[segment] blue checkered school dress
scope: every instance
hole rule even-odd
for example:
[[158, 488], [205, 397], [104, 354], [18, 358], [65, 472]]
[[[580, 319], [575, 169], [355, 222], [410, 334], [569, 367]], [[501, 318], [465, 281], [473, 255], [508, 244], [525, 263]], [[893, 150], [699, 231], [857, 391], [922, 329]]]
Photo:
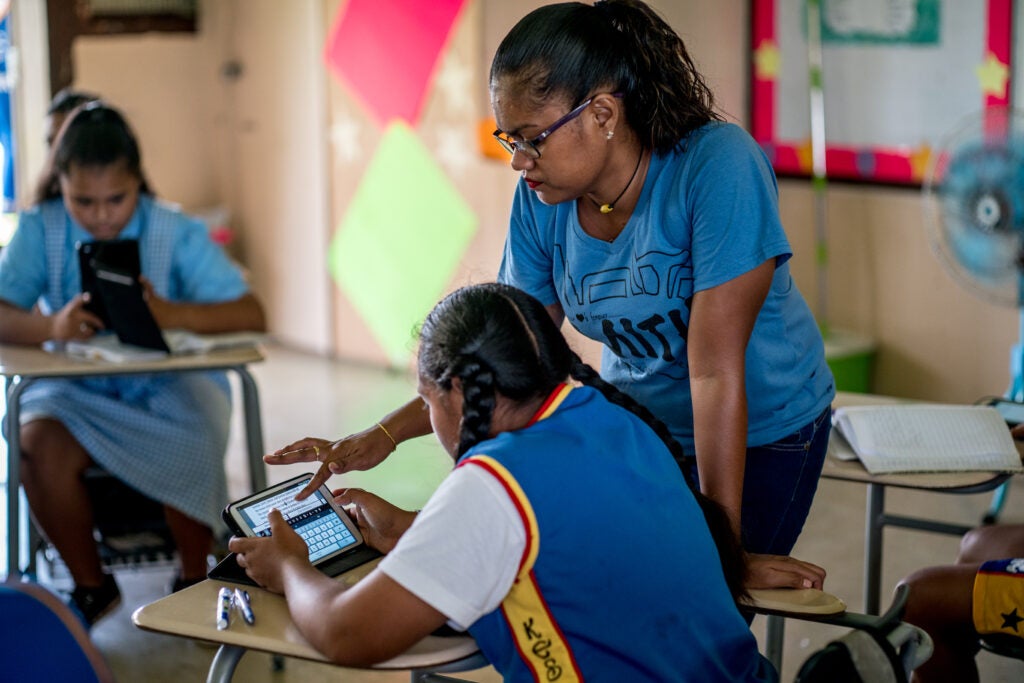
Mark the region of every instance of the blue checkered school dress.
[[[227, 378], [223, 373], [195, 372], [93, 378], [38, 380], [22, 393], [21, 424], [46, 416], [61, 421], [97, 464], [145, 494], [219, 531], [221, 509], [228, 503], [224, 459], [230, 426], [231, 398]], [[141, 222], [139, 236], [142, 271], [162, 297], [172, 290], [172, 254], [176, 239], [191, 221], [176, 211], [145, 196], [140, 198]], [[70, 221], [59, 200], [40, 206], [45, 236], [49, 285], [39, 304], [50, 311], [59, 310], [68, 300], [65, 268], [78, 268], [68, 243]]]

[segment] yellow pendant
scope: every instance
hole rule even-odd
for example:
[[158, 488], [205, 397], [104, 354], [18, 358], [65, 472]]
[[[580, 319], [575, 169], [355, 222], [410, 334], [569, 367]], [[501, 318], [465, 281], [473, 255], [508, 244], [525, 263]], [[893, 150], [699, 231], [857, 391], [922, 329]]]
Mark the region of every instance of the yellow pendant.
[[608, 204], [604, 204], [599, 207], [599, 211], [603, 214], [607, 214], [612, 212], [614, 207]]

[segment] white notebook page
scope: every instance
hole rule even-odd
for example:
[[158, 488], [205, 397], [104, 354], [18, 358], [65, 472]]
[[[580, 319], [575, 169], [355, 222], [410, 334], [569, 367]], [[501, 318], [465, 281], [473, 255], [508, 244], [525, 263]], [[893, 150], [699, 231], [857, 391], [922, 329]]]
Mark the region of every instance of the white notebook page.
[[964, 406], [912, 404], [900, 405], [843, 407], [836, 410], [836, 423], [869, 472], [988, 471], [1021, 471], [1021, 460], [1006, 423], [996, 410], [989, 406]]

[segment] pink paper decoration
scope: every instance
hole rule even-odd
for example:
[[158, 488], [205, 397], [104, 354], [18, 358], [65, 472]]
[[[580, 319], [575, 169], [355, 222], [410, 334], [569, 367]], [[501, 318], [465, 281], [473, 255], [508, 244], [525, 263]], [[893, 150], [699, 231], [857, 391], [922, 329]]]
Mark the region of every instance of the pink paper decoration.
[[328, 38], [324, 57], [328, 66], [368, 108], [382, 127], [396, 117], [416, 126], [438, 61], [465, 0], [349, 0], [341, 9]]

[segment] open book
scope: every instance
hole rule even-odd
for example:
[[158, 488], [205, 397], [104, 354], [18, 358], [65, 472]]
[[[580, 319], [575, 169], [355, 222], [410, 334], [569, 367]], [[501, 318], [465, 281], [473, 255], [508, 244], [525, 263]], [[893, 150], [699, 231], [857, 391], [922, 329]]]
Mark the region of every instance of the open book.
[[841, 407], [835, 410], [833, 424], [871, 474], [922, 472], [979, 471], [1022, 472], [1021, 458], [1004, 420], [997, 410], [990, 406], [925, 404], [899, 404], [891, 405]]
[[[167, 352], [123, 343], [113, 334], [106, 333], [97, 335], [89, 339], [68, 341], [64, 346], [64, 351], [71, 356], [111, 362], [122, 362], [159, 359], [167, 356]], [[266, 334], [254, 332], [238, 332], [218, 334], [198, 334], [186, 330], [176, 329], [164, 331], [162, 336], [173, 355], [204, 353], [213, 350], [246, 346], [253, 346], [266, 341]]]

